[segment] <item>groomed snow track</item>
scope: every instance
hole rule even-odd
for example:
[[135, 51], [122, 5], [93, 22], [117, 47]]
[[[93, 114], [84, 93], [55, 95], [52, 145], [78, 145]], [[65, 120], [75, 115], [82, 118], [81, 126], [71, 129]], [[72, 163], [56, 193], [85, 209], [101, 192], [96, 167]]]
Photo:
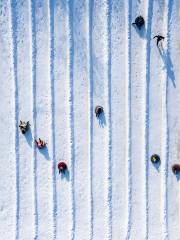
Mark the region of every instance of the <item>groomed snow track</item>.
[[[179, 82], [180, 76], [179, 64], [180, 60], [180, 14], [180, 2], [175, 0], [66, 0], [0, 0], [0, 134], [0, 240], [148, 240], [180, 240], [180, 187], [179, 177], [174, 175], [171, 170], [172, 163], [180, 163], [180, 86]], [[30, 121], [31, 126], [26, 135], [22, 135], [18, 127], [20, 120]], [[145, 18], [145, 27], [139, 31], [132, 23], [139, 14]], [[59, 175], [57, 165], [60, 159], [68, 164], [68, 170], [65, 175]], [[47, 142], [47, 148], [39, 151], [35, 146], [34, 140], [40, 137]], [[93, 110], [98, 104], [104, 108], [104, 115], [98, 121]], [[153, 36], [161, 33], [165, 38], [159, 51], [156, 42]], [[157, 153], [161, 158], [161, 164], [153, 165], [150, 160], [151, 155]]]

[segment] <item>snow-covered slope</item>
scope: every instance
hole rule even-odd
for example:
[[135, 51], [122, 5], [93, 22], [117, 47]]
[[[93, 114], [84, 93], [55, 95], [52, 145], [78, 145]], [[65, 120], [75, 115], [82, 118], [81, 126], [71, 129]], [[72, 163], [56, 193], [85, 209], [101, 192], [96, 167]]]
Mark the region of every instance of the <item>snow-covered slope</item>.
[[[172, 164], [180, 162], [180, 110], [180, 85], [178, 80], [180, 76], [179, 64], [180, 60], [180, 2], [175, 0], [68, 0], [0, 0], [0, 134], [0, 240], [125, 240], [166, 240], [180, 240], [180, 194], [178, 177], [173, 174], [171, 168]], [[139, 14], [145, 18], [145, 27], [140, 31], [131, 24]], [[30, 130], [24, 136], [18, 128], [19, 120], [30, 121]], [[68, 170], [65, 175], [59, 175], [57, 164], [61, 159], [68, 164]], [[40, 137], [47, 142], [47, 148], [39, 150], [35, 147], [34, 140]], [[155, 153], [161, 156], [161, 166], [154, 166], [149, 159]], [[95, 115], [94, 110], [97, 105], [104, 107], [104, 115], [99, 121]], [[156, 40], [152, 38], [158, 34], [165, 36], [160, 52], [156, 45]]]

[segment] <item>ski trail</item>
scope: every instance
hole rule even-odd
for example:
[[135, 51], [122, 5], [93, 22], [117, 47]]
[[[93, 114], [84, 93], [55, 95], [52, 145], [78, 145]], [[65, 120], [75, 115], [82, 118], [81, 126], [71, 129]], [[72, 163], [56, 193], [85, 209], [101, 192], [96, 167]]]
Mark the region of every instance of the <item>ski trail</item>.
[[[68, 3], [63, 1], [56, 1], [54, 7], [54, 90], [54, 121], [55, 147], [56, 171], [55, 169], [56, 177], [56, 218], [56, 239], [65, 239], [69, 240], [71, 237], [71, 222], [72, 218], [71, 205], [71, 195], [70, 176], [69, 172], [70, 168], [70, 163], [71, 159], [69, 155], [69, 141], [70, 143], [69, 131], [70, 127], [69, 126], [69, 80], [69, 51], [68, 18]], [[64, 161], [67, 163], [68, 169], [67, 173], [65, 175], [59, 174], [57, 167], [58, 161]]]
[[170, 138], [169, 145], [168, 174], [167, 189], [168, 187], [168, 207], [167, 211], [168, 219], [168, 227], [169, 239], [178, 240], [180, 233], [179, 225], [180, 223], [179, 198], [179, 174], [177, 177], [173, 174], [171, 169], [173, 164], [179, 163], [180, 151], [179, 153], [180, 145], [179, 134], [180, 130], [179, 119], [179, 103], [180, 99], [179, 92], [180, 88], [179, 87], [178, 80], [180, 75], [179, 68], [179, 46], [178, 39], [180, 28], [179, 23], [179, 18], [180, 4], [176, 1], [171, 0], [168, 4], [168, 20], [167, 43], [167, 52], [166, 59], [168, 79], [168, 104], [167, 108], [168, 114], [169, 140]]
[[132, 6], [132, 2], [133, 1], [129, 0], [127, 2], [126, 10], [127, 20], [128, 18], [127, 27], [127, 34], [126, 32], [127, 41], [126, 39], [127, 45], [127, 52], [126, 61], [127, 67], [126, 65], [127, 71], [126, 69], [127, 82], [125, 87], [126, 93], [126, 120], [127, 124], [126, 131], [126, 150], [127, 170], [127, 198], [127, 231], [126, 240], [130, 239], [131, 230], [132, 206], [132, 167], [131, 156], [132, 158], [131, 150], [132, 152], [131, 145], [131, 137], [132, 133], [131, 126], [131, 79], [132, 75], [131, 62], [131, 56], [132, 58], [131, 51], [131, 34], [132, 12], [131, 13]]
[[145, 49], [146, 55], [146, 67], [145, 65], [146, 70], [145, 75], [146, 73], [144, 84], [144, 110], [143, 108], [144, 114], [143, 118], [144, 116], [143, 122], [144, 120], [143, 127], [144, 125], [143, 134], [143, 146], [144, 170], [145, 168], [144, 175], [144, 202], [145, 222], [145, 239], [148, 239], [149, 228], [148, 209], [148, 191], [148, 185], [149, 165], [148, 157], [149, 155], [149, 92], [150, 72], [150, 51], [151, 31], [152, 17], [153, 1], [149, 0], [147, 4], [147, 14], [146, 18], [147, 20], [146, 41], [146, 51]]
[[[31, 9], [30, 14], [31, 19], [30, 26], [30, 33], [31, 37], [30, 41], [31, 61], [31, 67], [32, 95], [32, 122], [31, 126], [33, 138], [32, 139], [33, 143], [34, 143], [35, 140], [37, 136], [36, 135], [36, 25], [35, 6], [35, 1], [31, 0], [29, 6], [30, 4]], [[37, 198], [37, 155], [36, 151], [35, 144], [33, 144], [32, 143], [33, 159], [33, 186], [34, 190], [33, 195], [33, 201], [34, 207], [33, 205], [34, 225], [34, 239], [37, 239], [38, 233], [38, 212], [37, 203], [38, 205]]]
[[[12, 5], [12, 14], [14, 45], [14, 53], [15, 71], [16, 87], [18, 90], [18, 99], [16, 103], [17, 115], [17, 120], [20, 116], [19, 120], [30, 121], [30, 124], [32, 119], [31, 109], [31, 93], [29, 90], [31, 87], [31, 82], [29, 66], [30, 62], [29, 48], [29, 29], [25, 26], [29, 26], [29, 7], [28, 2], [25, 3], [21, 0], [19, 1], [13, 1], [11, 7]], [[18, 222], [17, 239], [26, 239], [27, 236], [33, 238], [32, 234], [33, 222], [33, 215], [31, 210], [33, 206], [32, 199], [33, 186], [31, 181], [32, 175], [32, 161], [29, 160], [32, 158], [32, 152], [31, 148], [32, 144], [32, 134], [30, 129], [25, 135], [19, 135], [18, 144], [18, 185], [18, 193], [19, 197], [18, 208]], [[17, 131], [19, 131], [17, 122]]]
[[[161, 126], [162, 114], [161, 98], [162, 98], [161, 92], [162, 74], [162, 61], [160, 57], [159, 51], [156, 45], [156, 39], [153, 39], [154, 36], [158, 34], [163, 34], [163, 22], [162, 9], [164, 9], [164, 5], [163, 1], [160, 2], [152, 1], [152, 28], [151, 41], [150, 69], [149, 94], [149, 154], [148, 158], [149, 164], [149, 173], [148, 186], [149, 195], [148, 193], [149, 201], [149, 211], [148, 215], [149, 223], [149, 239], [162, 239], [162, 228], [161, 209], [160, 205], [161, 201], [161, 177], [160, 177], [162, 165], [163, 160], [161, 154], [161, 147], [162, 131], [161, 127], [156, 126]], [[152, 164], [150, 159], [153, 154], [158, 154], [161, 159], [161, 163], [157, 164]]]
[[54, 102], [55, 99], [54, 94], [55, 89], [54, 86], [54, 10], [55, 4], [54, 0], [50, 0], [49, 3], [49, 16], [50, 22], [49, 20], [50, 30], [50, 75], [51, 100], [51, 136], [52, 156], [52, 184], [53, 194], [52, 192], [53, 199], [52, 197], [53, 205], [53, 222], [54, 234], [53, 232], [54, 238], [52, 239], [56, 239], [56, 232], [57, 232], [56, 228], [57, 222], [56, 218], [57, 212], [57, 207], [56, 180], [56, 165], [55, 146], [55, 124], [54, 113], [55, 109]]
[[16, 140], [17, 134], [17, 124], [16, 126], [17, 119], [16, 106], [16, 97], [15, 93], [17, 93], [16, 84], [14, 76], [14, 70], [13, 47], [12, 38], [13, 34], [11, 10], [11, 6], [10, 1], [1, 1], [0, 8], [0, 56], [1, 60], [0, 69], [1, 82], [0, 93], [0, 100], [1, 104], [0, 111], [0, 122], [1, 120], [0, 129], [1, 134], [0, 143], [0, 157], [1, 161], [0, 170], [1, 177], [0, 184], [0, 223], [1, 221], [0, 228], [1, 238], [6, 239], [15, 239], [17, 235], [17, 227], [16, 223], [18, 214], [18, 208], [16, 204], [18, 197], [16, 190], [17, 184], [18, 176], [15, 171], [17, 167], [18, 153], [16, 150], [18, 146]]
[[108, 219], [107, 220], [108, 228], [107, 235], [109, 240], [112, 239], [112, 122], [111, 118], [112, 112], [112, 107], [111, 103], [112, 99], [111, 88], [111, 80], [112, 82], [111, 73], [112, 54], [111, 49], [112, 45], [111, 41], [111, 37], [112, 17], [112, 2], [108, 0], [107, 1], [107, 47], [107, 51], [108, 63], [107, 61], [108, 67], [107, 66], [108, 86], [107, 85], [108, 94], [107, 92], [108, 98], [108, 105], [107, 109], [108, 109], [107, 113], [108, 119], [108, 148], [107, 146], [108, 153], [107, 172], [107, 201], [107, 215]]
[[72, 216], [71, 225], [71, 240], [73, 240], [75, 236], [74, 237], [75, 231], [75, 209], [74, 190], [74, 161], [75, 157], [74, 142], [74, 77], [73, 73], [74, 69], [74, 38], [73, 19], [73, 15], [74, 5], [73, 0], [69, 0], [68, 3], [68, 14], [69, 40], [69, 64], [68, 62], [69, 68], [69, 95], [68, 97], [69, 101], [69, 128], [69, 144], [70, 150], [69, 154], [70, 162], [70, 178], [71, 198], [71, 218]]
[[[162, 181], [162, 211], [162, 219], [163, 235], [163, 239], [168, 239], [168, 224], [167, 207], [168, 207], [167, 203], [168, 199], [167, 198], [167, 194], [168, 168], [168, 156], [169, 148], [168, 143], [169, 139], [168, 120], [167, 107], [168, 101], [167, 97], [168, 85], [168, 75], [166, 65], [166, 59], [164, 63], [164, 67], [162, 70], [164, 73], [162, 81], [162, 85], [161, 89], [162, 95], [162, 142], [162, 160], [163, 158], [162, 167], [161, 177]], [[168, 29], [168, 20], [167, 22], [168, 16], [169, 6], [165, 1], [164, 14], [164, 32], [167, 33]], [[161, 54], [162, 55], [164, 51], [167, 51], [167, 44], [168, 43], [164, 42]]]
[[89, 31], [89, 44], [88, 48], [89, 64], [89, 96], [88, 94], [89, 100], [89, 138], [88, 136], [89, 142], [89, 160], [88, 158], [89, 164], [89, 223], [90, 229], [89, 236], [89, 240], [92, 240], [93, 238], [93, 228], [94, 230], [93, 223], [94, 222], [93, 215], [93, 185], [92, 181], [93, 175], [93, 131], [93, 66], [92, 45], [92, 41], [93, 21], [93, 12], [94, 0], [89, 0], [89, 11], [88, 15], [89, 21], [88, 25]]
[[[109, 155], [108, 142], [109, 144], [108, 129], [109, 125], [108, 118], [108, 55], [108, 43], [107, 20], [108, 8], [107, 1], [94, 1], [92, 7], [93, 17], [92, 21], [93, 25], [92, 30], [92, 52], [93, 60], [92, 58], [93, 67], [92, 65], [93, 91], [93, 124], [93, 167], [92, 171], [93, 176], [92, 180], [93, 198], [93, 239], [108, 239], [108, 219], [108, 215], [109, 203], [107, 198], [108, 182], [108, 165]], [[103, 113], [98, 120], [95, 115], [94, 110], [97, 105], [103, 106], [104, 110], [104, 115]]]
[[35, 21], [36, 37], [36, 79], [35, 89], [36, 97], [36, 137], [44, 140], [47, 144], [46, 148], [42, 149], [37, 149], [36, 162], [37, 186], [37, 200], [38, 222], [38, 229], [37, 238], [42, 239], [47, 238], [52, 239], [54, 232], [54, 221], [52, 213], [53, 207], [52, 197], [53, 189], [52, 182], [53, 184], [52, 167], [52, 156], [53, 148], [51, 140], [52, 135], [51, 130], [52, 115], [51, 102], [51, 90], [50, 67], [50, 56], [49, 21], [49, 9], [48, 2], [43, 2], [40, 0], [35, 2]]
[[112, 239], [116, 238], [121, 239], [125, 239], [126, 231], [126, 227], [124, 223], [126, 221], [127, 215], [126, 207], [127, 207], [126, 195], [127, 191], [126, 187], [127, 185], [127, 175], [125, 170], [126, 166], [126, 141], [125, 137], [127, 124], [125, 114], [126, 116], [126, 102], [125, 93], [126, 79], [124, 78], [124, 74], [126, 70], [126, 61], [125, 63], [126, 51], [125, 30], [126, 24], [125, 22], [127, 18], [125, 16], [125, 2], [117, 0], [112, 2], [111, 11], [111, 77], [111, 121], [112, 129], [111, 138], [112, 138], [111, 142], [112, 150], [111, 148], [112, 166], [111, 174], [112, 180]]
[[73, 5], [77, 7], [72, 7], [73, 15], [72, 13], [73, 43], [73, 82], [73, 105], [74, 137], [74, 189], [75, 213], [75, 220], [74, 239], [88, 239], [89, 235], [89, 218], [88, 214], [89, 210], [89, 188], [87, 187], [89, 183], [88, 180], [89, 169], [88, 158], [89, 158], [88, 151], [88, 138], [89, 134], [88, 121], [89, 116], [88, 109], [88, 52], [87, 54], [88, 46], [88, 20], [87, 16], [88, 12], [88, 1], [75, 0]]
[[20, 199], [19, 197], [20, 193], [19, 184], [19, 143], [18, 124], [18, 110], [19, 112], [18, 103], [18, 85], [17, 66], [17, 34], [16, 36], [17, 26], [16, 16], [15, 7], [15, 2], [12, 0], [10, 2], [10, 6], [11, 12], [10, 10], [11, 20], [11, 24], [12, 44], [12, 58], [14, 86], [14, 132], [14, 145], [15, 149], [14, 150], [15, 154], [16, 168], [16, 213], [16, 234], [15, 239], [19, 240], [19, 219], [20, 215], [19, 214], [20, 208], [19, 203]]
[[[131, 120], [131, 135], [132, 139], [131, 152], [131, 156], [133, 159], [131, 166], [132, 168], [132, 201], [131, 224], [131, 234], [128, 236], [131, 238], [145, 239], [147, 234], [146, 232], [147, 207], [147, 196], [146, 192], [147, 182], [146, 167], [145, 169], [146, 162], [144, 148], [146, 144], [146, 126], [144, 126], [144, 122], [146, 125], [146, 117], [144, 111], [146, 111], [146, 72], [142, 69], [146, 68], [145, 62], [146, 60], [146, 40], [147, 20], [146, 16], [147, 2], [132, 2], [132, 10], [130, 8], [129, 11], [132, 11], [132, 21], [139, 15], [143, 16], [145, 20], [145, 26], [139, 30], [135, 25], [131, 25]], [[140, 225], [141, 227], [141, 235], [139, 236], [138, 230]], [[141, 83], [145, 83], [145, 86]]]

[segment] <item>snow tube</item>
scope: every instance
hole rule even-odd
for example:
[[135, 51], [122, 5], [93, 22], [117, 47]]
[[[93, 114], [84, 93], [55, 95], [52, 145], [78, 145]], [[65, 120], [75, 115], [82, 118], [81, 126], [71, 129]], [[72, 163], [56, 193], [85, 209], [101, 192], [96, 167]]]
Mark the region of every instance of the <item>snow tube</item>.
[[66, 169], [67, 171], [67, 166], [65, 162], [59, 162], [58, 165], [59, 173], [64, 172]]
[[151, 157], [151, 161], [152, 163], [156, 163], [160, 162], [160, 158], [159, 155], [155, 154], [154, 153]]
[[96, 106], [95, 111], [95, 112], [97, 119], [100, 115], [101, 114], [103, 113], [103, 107], [101, 106]]
[[136, 21], [132, 24], [134, 24], [140, 29], [145, 23], [145, 22], [142, 16], [138, 16], [135, 20]]
[[172, 170], [174, 174], [176, 174], [180, 173], [180, 164], [175, 164], [173, 165], [172, 166]]

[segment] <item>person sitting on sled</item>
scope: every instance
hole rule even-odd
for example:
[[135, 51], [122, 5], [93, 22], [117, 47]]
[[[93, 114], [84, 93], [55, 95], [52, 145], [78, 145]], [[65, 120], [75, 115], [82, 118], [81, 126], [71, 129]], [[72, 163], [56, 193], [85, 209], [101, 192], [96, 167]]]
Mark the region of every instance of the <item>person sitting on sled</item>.
[[39, 138], [39, 141], [35, 140], [36, 146], [40, 149], [44, 148], [45, 146], [46, 148], [46, 143], [42, 140]]
[[58, 163], [59, 175], [61, 173], [65, 173], [66, 169], [67, 171], [67, 166], [65, 162], [60, 162]]
[[25, 122], [26, 121], [21, 121], [20, 119], [20, 122], [19, 127], [23, 135], [24, 134], [25, 134], [28, 130], [30, 126], [29, 121]]

